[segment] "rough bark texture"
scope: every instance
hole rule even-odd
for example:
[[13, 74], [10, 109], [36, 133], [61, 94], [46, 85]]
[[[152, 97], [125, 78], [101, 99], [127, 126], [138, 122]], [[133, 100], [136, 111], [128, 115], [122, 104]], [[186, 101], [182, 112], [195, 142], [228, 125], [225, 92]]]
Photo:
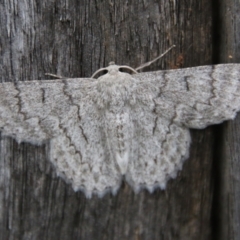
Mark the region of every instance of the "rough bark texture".
[[[44, 73], [48, 72], [70, 77], [88, 77], [99, 68], [107, 65], [110, 61], [135, 67], [157, 56], [172, 44], [177, 44], [176, 48], [163, 59], [146, 70], [153, 70], [212, 64], [212, 10], [211, 1], [205, 0], [194, 1], [150, 0], [125, 1], [119, 0], [107, 1], [39, 0], [35, 1], [11, 0], [0, 0], [0, 68], [2, 81], [16, 81], [30, 79], [46, 79]], [[176, 179], [169, 182], [166, 191], [155, 191], [152, 195], [144, 190], [136, 196], [127, 184], [123, 184], [116, 197], [109, 194], [100, 199], [94, 198], [89, 200], [80, 192], [75, 192], [61, 179], [57, 177], [47, 158], [45, 146], [34, 146], [26, 143], [20, 144], [6, 137], [0, 139], [0, 239], [140, 239], [184, 239], [205, 240], [213, 238], [212, 217], [213, 174], [212, 169], [213, 158], [216, 158], [214, 127], [200, 131], [192, 131], [192, 143], [190, 157]], [[235, 151], [229, 143], [231, 153]], [[231, 137], [235, 143], [240, 142]], [[236, 130], [228, 129], [228, 133]]]

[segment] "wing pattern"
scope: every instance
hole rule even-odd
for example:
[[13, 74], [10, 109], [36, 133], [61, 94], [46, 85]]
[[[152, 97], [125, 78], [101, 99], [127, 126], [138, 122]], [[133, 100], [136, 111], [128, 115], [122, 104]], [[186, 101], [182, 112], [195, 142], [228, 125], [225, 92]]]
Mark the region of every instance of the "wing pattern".
[[115, 193], [120, 186], [123, 176], [137, 193], [141, 188], [146, 188], [151, 192], [158, 187], [164, 189], [168, 180], [176, 176], [188, 154], [190, 143], [189, 128], [203, 128], [211, 124], [216, 124], [228, 119], [233, 119], [240, 108], [240, 64], [224, 64], [222, 65], [206, 66], [174, 70], [142, 73], [131, 75], [119, 72], [119, 66], [114, 65], [107, 68], [108, 73], [97, 79], [88, 78], [36, 81], [30, 81], [0, 84], [0, 129], [3, 135], [11, 136], [19, 142], [25, 141], [34, 144], [40, 144], [50, 139], [50, 159], [56, 169], [57, 173], [73, 186], [74, 190], [83, 190], [88, 198], [95, 192], [101, 197], [108, 191]]
[[110, 161], [108, 147], [106, 147], [106, 137], [103, 127], [103, 119], [91, 97], [90, 91], [94, 91], [94, 79], [65, 79], [67, 80], [41, 81], [32, 81], [13, 83], [2, 83], [0, 86], [0, 127], [3, 134], [14, 138], [19, 142], [28, 142], [39, 145], [47, 140], [51, 140], [50, 145], [50, 159], [56, 168], [58, 174], [66, 180], [71, 183], [75, 190], [83, 190], [89, 198], [93, 192], [97, 192], [100, 196], [110, 190], [114, 193], [119, 188], [122, 177], [115, 167], [113, 161]]
[[240, 108], [240, 64], [222, 64], [224, 65], [206, 66], [174, 70], [140, 73], [132, 76], [137, 83], [136, 94], [138, 101], [137, 106], [133, 109], [132, 113], [134, 124], [135, 134], [134, 139], [132, 161], [130, 161], [127, 176], [127, 180], [137, 193], [142, 188], [146, 188], [151, 192], [158, 187], [164, 189], [169, 178], [174, 178], [178, 172], [182, 167], [183, 162], [188, 158], [191, 139], [190, 138], [189, 128], [193, 128], [202, 129], [209, 125], [223, 122], [224, 120], [233, 119]]
[[240, 110], [240, 68], [239, 64], [222, 64], [218, 65], [206, 66], [165, 71], [161, 71], [142, 73], [133, 76], [143, 83], [145, 78], [146, 80], [158, 88], [158, 95], [154, 101], [156, 104], [156, 112], [161, 116], [171, 120], [180, 125], [183, 125], [189, 128], [195, 128], [200, 129], [212, 124], [217, 124], [229, 119], [233, 119], [236, 115], [236, 112]]

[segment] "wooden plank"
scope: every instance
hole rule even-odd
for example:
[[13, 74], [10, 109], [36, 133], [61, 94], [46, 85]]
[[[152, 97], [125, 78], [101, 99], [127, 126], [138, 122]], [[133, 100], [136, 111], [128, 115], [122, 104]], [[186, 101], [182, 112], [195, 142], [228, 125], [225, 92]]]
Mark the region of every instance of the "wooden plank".
[[[240, 154], [240, 116], [239, 113], [237, 117], [234, 121], [230, 121], [224, 124], [221, 130], [221, 148], [219, 148], [219, 154], [215, 164], [217, 170], [216, 179], [216, 189], [214, 199], [214, 230], [216, 239], [225, 240], [225, 239], [234, 240], [240, 239], [240, 200]], [[226, 0], [218, 2], [219, 16], [215, 21], [216, 29], [218, 29], [217, 36], [219, 36], [215, 39], [216, 47], [215, 51], [217, 60], [222, 63], [230, 62], [239, 63], [240, 61], [240, 48], [239, 44], [240, 40], [240, 18], [239, 13], [240, 9], [240, 5], [239, 1], [231, 0]]]
[[[42, 0], [33, 4], [29, 1], [3, 0], [0, 4], [0, 14], [1, 18], [0, 31], [1, 53], [3, 57], [1, 61], [1, 81], [8, 81], [34, 79], [45, 79], [44, 73], [49, 72], [70, 77], [88, 77], [99, 68], [107, 65], [110, 61], [135, 67], [156, 57], [171, 45], [176, 44], [177, 48], [163, 59], [146, 70], [153, 70], [194, 66], [212, 63], [212, 13], [211, 2], [206, 0], [192, 1], [123, 1], [119, 0], [111, 1], [70, 1]], [[70, 186], [57, 176], [47, 158], [45, 148], [24, 143], [20, 144], [6, 137], [1, 138], [0, 213], [0, 239], [135, 239], [189, 239], [202, 240], [211, 239], [211, 224], [212, 190], [211, 180], [214, 139], [214, 131], [212, 127], [202, 131], [193, 130], [190, 157], [176, 179], [169, 182], [166, 191], [157, 190], [152, 194], [142, 190], [137, 196], [125, 182], [116, 196], [107, 195], [101, 199], [95, 197], [89, 200], [80, 192], [75, 193]]]

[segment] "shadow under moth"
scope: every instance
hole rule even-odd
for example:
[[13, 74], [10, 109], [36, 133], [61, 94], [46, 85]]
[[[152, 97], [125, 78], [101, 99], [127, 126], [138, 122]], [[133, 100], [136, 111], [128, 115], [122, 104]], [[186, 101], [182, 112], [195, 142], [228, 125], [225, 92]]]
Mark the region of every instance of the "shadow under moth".
[[[106, 68], [107, 73], [98, 78], [80, 78], [0, 83], [0, 130], [3, 135], [14, 137], [18, 142], [28, 142], [39, 145], [50, 139], [50, 160], [55, 167], [58, 174], [73, 186], [74, 191], [82, 190], [88, 198], [94, 193], [102, 196], [109, 191], [115, 194], [124, 178], [136, 192], [145, 187], [151, 192], [156, 188], [165, 189], [168, 180], [175, 177], [189, 155], [190, 137], [189, 128], [202, 129], [209, 125], [220, 123], [228, 119], [233, 119], [240, 108], [240, 64], [227, 64], [161, 71], [139, 73], [127, 66], [118, 66], [113, 63]], [[122, 68], [130, 69], [135, 73], [131, 75], [118, 70]]]

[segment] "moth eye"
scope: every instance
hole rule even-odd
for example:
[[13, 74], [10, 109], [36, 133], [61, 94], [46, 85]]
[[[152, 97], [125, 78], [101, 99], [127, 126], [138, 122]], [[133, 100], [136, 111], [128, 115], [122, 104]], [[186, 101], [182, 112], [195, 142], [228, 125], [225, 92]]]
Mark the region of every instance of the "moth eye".
[[98, 72], [94, 77], [94, 78], [98, 78], [108, 73], [108, 70], [106, 69], [103, 70]]
[[122, 72], [130, 74], [132, 74], [132, 71], [129, 69], [123, 68], [119, 68], [119, 71]]
[[107, 72], [108, 74], [108, 68], [102, 68], [98, 70], [90, 77], [93, 78], [97, 78], [106, 74]]
[[108, 70], [102, 70], [104, 71], [100, 72], [98, 77], [102, 76], [108, 73]]

